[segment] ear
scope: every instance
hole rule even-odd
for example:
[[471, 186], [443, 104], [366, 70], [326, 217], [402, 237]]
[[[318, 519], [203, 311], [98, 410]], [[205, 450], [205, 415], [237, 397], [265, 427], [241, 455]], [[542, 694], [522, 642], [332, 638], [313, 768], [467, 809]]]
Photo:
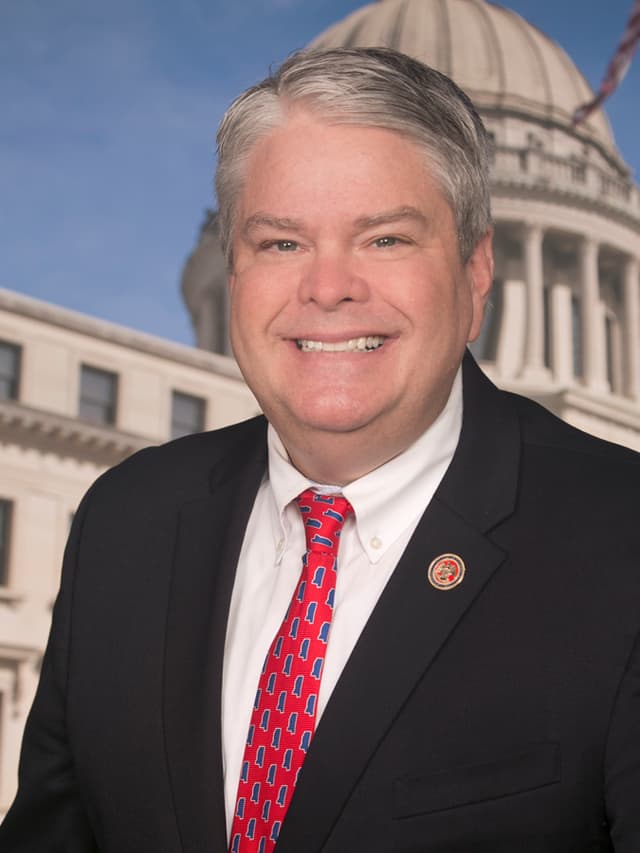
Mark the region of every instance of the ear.
[[466, 267], [466, 272], [471, 292], [472, 308], [472, 317], [468, 337], [468, 342], [474, 341], [479, 335], [490, 290], [493, 282], [494, 264], [492, 243], [493, 229], [489, 228], [485, 234], [476, 245]]

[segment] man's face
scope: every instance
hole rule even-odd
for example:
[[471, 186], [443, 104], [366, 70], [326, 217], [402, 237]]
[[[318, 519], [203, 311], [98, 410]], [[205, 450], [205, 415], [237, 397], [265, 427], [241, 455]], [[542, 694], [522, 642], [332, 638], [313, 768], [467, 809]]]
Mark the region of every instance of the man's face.
[[465, 266], [460, 260], [453, 214], [415, 146], [394, 132], [358, 126], [329, 125], [301, 111], [260, 141], [252, 151], [238, 203], [233, 244], [234, 269], [231, 278], [231, 337], [237, 360], [258, 401], [289, 449], [321, 439], [359, 436], [372, 444], [380, 464], [412, 443], [436, 417], [446, 401], [466, 343], [477, 336], [492, 275], [491, 250], [488, 235]]

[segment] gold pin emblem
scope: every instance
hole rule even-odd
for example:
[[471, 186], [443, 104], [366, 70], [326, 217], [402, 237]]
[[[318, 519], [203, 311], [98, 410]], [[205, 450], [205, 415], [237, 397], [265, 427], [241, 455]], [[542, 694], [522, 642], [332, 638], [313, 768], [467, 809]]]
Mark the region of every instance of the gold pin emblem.
[[434, 559], [429, 566], [428, 571], [428, 579], [432, 586], [439, 590], [448, 590], [453, 588], [460, 584], [464, 577], [466, 569], [464, 562], [457, 554], [447, 553], [439, 556]]

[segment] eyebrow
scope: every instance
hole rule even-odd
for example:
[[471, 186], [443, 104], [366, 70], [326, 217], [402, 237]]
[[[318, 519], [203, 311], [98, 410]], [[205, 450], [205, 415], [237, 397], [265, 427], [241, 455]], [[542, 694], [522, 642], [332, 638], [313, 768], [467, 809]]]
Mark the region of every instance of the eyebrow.
[[424, 214], [416, 208], [411, 206], [403, 206], [392, 210], [358, 218], [355, 222], [357, 228], [363, 230], [388, 224], [392, 224], [401, 220], [409, 219], [416, 221], [421, 224], [426, 224], [427, 220]]
[[[426, 224], [427, 220], [423, 213], [413, 206], [403, 206], [391, 210], [356, 218], [354, 225], [359, 230], [364, 230], [389, 224], [408, 219], [413, 220], [421, 224]], [[257, 212], [248, 217], [242, 227], [242, 233], [246, 236], [252, 231], [262, 227], [299, 232], [305, 229], [302, 221], [285, 217], [277, 217], [264, 212]]]
[[287, 218], [276, 217], [266, 213], [259, 212], [250, 216], [244, 223], [242, 227], [243, 234], [247, 235], [252, 231], [261, 227], [265, 227], [280, 230], [299, 231], [304, 227], [301, 221]]

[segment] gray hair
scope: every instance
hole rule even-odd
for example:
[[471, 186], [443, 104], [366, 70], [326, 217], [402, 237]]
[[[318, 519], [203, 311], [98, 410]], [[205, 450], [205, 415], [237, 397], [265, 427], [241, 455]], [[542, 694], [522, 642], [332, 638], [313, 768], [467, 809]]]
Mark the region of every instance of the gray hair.
[[331, 124], [350, 124], [392, 130], [416, 144], [425, 153], [430, 170], [454, 213], [461, 257], [465, 263], [491, 224], [489, 185], [490, 142], [482, 121], [467, 95], [445, 75], [404, 54], [388, 48], [339, 48], [328, 50], [308, 50], [294, 53], [273, 74], [238, 97], [227, 110], [218, 130], [218, 162], [216, 182], [222, 248], [230, 264], [235, 207], [242, 187], [247, 160], [253, 147], [259, 140], [284, 122], [289, 109], [300, 106]]

